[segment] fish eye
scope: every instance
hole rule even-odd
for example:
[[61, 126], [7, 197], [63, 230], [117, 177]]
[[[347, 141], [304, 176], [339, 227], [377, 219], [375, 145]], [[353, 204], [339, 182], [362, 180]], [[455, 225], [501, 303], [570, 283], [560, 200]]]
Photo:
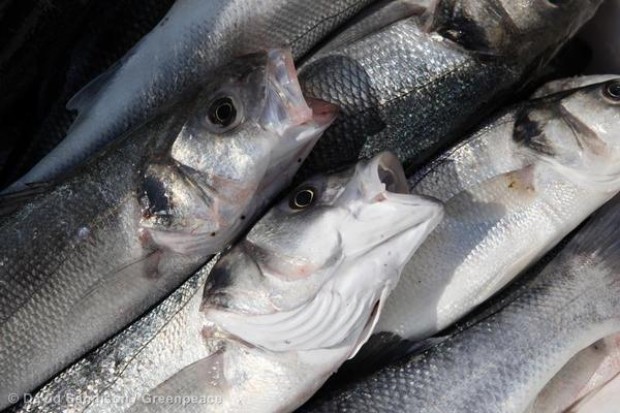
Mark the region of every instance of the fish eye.
[[617, 80], [606, 83], [604, 86], [603, 92], [605, 97], [613, 102], [615, 102], [620, 103], [620, 81]]
[[299, 210], [304, 209], [312, 205], [315, 200], [317, 191], [314, 187], [306, 186], [299, 189], [294, 193], [290, 199], [289, 204], [292, 209]]
[[230, 128], [236, 126], [236, 122], [238, 117], [238, 111], [232, 98], [228, 97], [221, 97], [216, 99], [209, 105], [208, 114], [208, 118], [210, 122], [220, 128]]

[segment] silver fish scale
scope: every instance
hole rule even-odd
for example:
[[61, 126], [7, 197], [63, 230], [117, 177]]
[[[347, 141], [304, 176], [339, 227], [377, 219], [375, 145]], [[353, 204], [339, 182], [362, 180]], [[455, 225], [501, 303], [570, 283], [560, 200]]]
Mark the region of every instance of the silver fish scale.
[[357, 411], [380, 412], [407, 411], [423, 413], [445, 413], [469, 411], [483, 413], [522, 413], [545, 385], [576, 353], [601, 338], [620, 331], [620, 275], [617, 264], [618, 251], [617, 232], [620, 221], [614, 216], [619, 202], [617, 197], [614, 203], [588, 225], [537, 275], [520, 287], [512, 302], [495, 314], [459, 333], [425, 353], [385, 367], [375, 374], [322, 397], [300, 410], [306, 412], [350, 412]]
[[[175, 265], [180, 273], [161, 276], [156, 271], [157, 266], [150, 263], [150, 254], [160, 254], [144, 247], [138, 239], [141, 208], [136, 199], [135, 192], [139, 186], [137, 166], [155, 140], [161, 138], [168, 125], [157, 121], [140, 136], [92, 164], [88, 172], [76, 175], [64, 184], [37, 198], [0, 227], [3, 264], [0, 269], [0, 392], [5, 398], [7, 390], [22, 391], [50, 377], [91, 347], [117, 331], [117, 326], [126, 324], [164, 296], [165, 292], [184, 279], [186, 271], [191, 272], [201, 264], [193, 258], [179, 256], [164, 265]], [[140, 294], [148, 294], [148, 300], [138, 298]], [[74, 192], [89, 196], [74, 196]]]
[[133, 361], [165, 327], [169, 326], [172, 320], [182, 321], [185, 317], [179, 314], [193, 297], [200, 292], [211, 269], [218, 259], [214, 258], [158, 306], [110, 340], [62, 373], [36, 393], [35, 397], [27, 403], [8, 411], [15, 413], [21, 412], [56, 413], [60, 411], [68, 413], [81, 413], [100, 403], [99, 410], [108, 408], [111, 412], [118, 411], [122, 404], [126, 407], [131, 404], [130, 395], [125, 401], [122, 394], [115, 394], [104, 400], [104, 394], [122, 377], [125, 370]]
[[[170, 7], [174, 0], [109, 0], [104, 3], [90, 1], [88, 11], [83, 20], [89, 22], [77, 32], [74, 30], [69, 42], [58, 55], [48, 63], [54, 70], [38, 67], [45, 77], [45, 84], [59, 84], [60, 88], [57, 92], [50, 87], [44, 87], [40, 94], [46, 97], [29, 104], [28, 108], [34, 112], [44, 114], [43, 118], [36, 117], [31, 120], [36, 129], [32, 136], [25, 136], [31, 129], [17, 131], [16, 142], [30, 137], [28, 144], [21, 149], [17, 148], [11, 154], [11, 159], [2, 174], [2, 179], [7, 183], [19, 177], [54, 148], [66, 135], [68, 129], [75, 118], [75, 114], [66, 109], [67, 101], [92, 79], [112, 65], [159, 21]], [[63, 0], [59, 1], [46, 1], [52, 6], [52, 10], [65, 9], [63, 17], [74, 19], [78, 16], [75, 6]], [[57, 34], [58, 27], [65, 27], [64, 22], [49, 26], [38, 22], [44, 29], [51, 30], [52, 36], [39, 34], [40, 41], [58, 43]], [[3, 72], [10, 70], [23, 79], [24, 65], [13, 62]], [[24, 45], [39, 48], [34, 54], [40, 53], [41, 47], [35, 40]], [[72, 51], [65, 61], [58, 61], [65, 58], [66, 49]], [[2, 76], [2, 81], [10, 81], [12, 75]], [[59, 66], [66, 65], [66, 70], [60, 70]], [[32, 13], [36, 13], [39, 8], [35, 7]], [[9, 133], [2, 130], [3, 137]], [[4, 86], [0, 85], [0, 90], [5, 90]]]
[[[343, 106], [343, 114], [326, 132], [302, 169], [304, 177], [316, 171], [333, 169], [344, 163], [371, 156], [383, 150], [394, 151], [407, 166], [419, 165], [435, 150], [449, 142], [454, 135], [483, 113], [491, 101], [499, 96], [518, 80], [525, 70], [524, 63], [510, 63], [497, 60], [481, 61], [475, 55], [457, 47], [439, 36], [422, 32], [415, 17], [395, 23], [384, 30], [337, 49], [318, 53], [300, 70], [300, 81], [307, 96], [329, 101]], [[471, 104], [462, 105], [465, 100]]]
[[372, 0], [321, 0], [310, 3], [305, 0], [262, 0], [258, 1], [236, 0], [221, 0], [209, 6], [196, 0], [178, 0], [163, 21], [127, 54], [104, 81], [81, 92], [73, 108], [80, 112], [65, 139], [18, 182], [15, 188], [23, 187], [23, 183], [46, 181], [69, 171], [123, 133], [155, 115], [163, 106], [169, 104], [204, 82], [210, 72], [236, 56], [263, 51], [269, 48], [290, 46], [296, 59], [308, 52], [315, 43], [369, 4]]

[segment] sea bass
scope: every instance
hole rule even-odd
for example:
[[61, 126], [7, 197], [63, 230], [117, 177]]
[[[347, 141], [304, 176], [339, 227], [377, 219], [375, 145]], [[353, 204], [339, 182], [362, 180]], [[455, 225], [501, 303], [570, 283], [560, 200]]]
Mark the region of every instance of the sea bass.
[[397, 289], [391, 298], [376, 329], [377, 333], [390, 333], [415, 341], [431, 336], [455, 322], [508, 283], [523, 270], [542, 256], [598, 208], [620, 191], [620, 76], [593, 76], [554, 82], [544, 87], [537, 97], [519, 104], [481, 126], [473, 135], [409, 178], [412, 193], [433, 196], [446, 204], [446, 217], [406, 266]]
[[[423, 164], [432, 154], [452, 141], [501, 102], [555, 54], [558, 49], [595, 11], [602, 0], [566, 1], [552, 5], [545, 1], [486, 0], [462, 1], [440, 0], [435, 4], [430, 18], [418, 15], [419, 2], [389, 1], [381, 11], [370, 14], [324, 46], [300, 68], [300, 80], [305, 96], [324, 100], [339, 105], [343, 112], [326, 133], [302, 169], [302, 176], [336, 167], [343, 162], [371, 156], [381, 150], [390, 150], [397, 154], [408, 170]], [[396, 20], [398, 12], [406, 17]], [[389, 24], [380, 28], [382, 20]]]
[[521, 290], [507, 306], [464, 331], [448, 339], [426, 352], [387, 366], [378, 372], [316, 401], [302, 411], [320, 412], [351, 411], [441, 413], [461, 412], [494, 413], [523, 413], [543, 388], [576, 353], [602, 338], [620, 332], [620, 197], [616, 197], [575, 235], [555, 258]]
[[211, 256], [226, 247], [291, 179], [304, 158], [333, 117], [331, 112], [313, 113], [301, 95], [290, 53], [276, 49], [239, 58], [218, 70], [193, 98], [180, 102], [144, 126], [127, 135], [71, 177], [35, 198], [5, 220], [0, 229], [0, 407], [6, 407], [8, 393], [20, 395], [33, 390], [77, 358], [128, 324], [176, 288]]
[[[151, 313], [52, 381], [18, 411], [121, 412], [290, 411], [308, 399], [345, 359], [351, 357], [368, 336], [390, 291], [395, 285], [403, 265], [441, 218], [442, 208], [436, 201], [408, 194], [403, 169], [393, 155], [383, 153], [371, 160], [334, 174], [317, 176], [302, 184], [271, 209], [244, 238], [215, 264], [204, 286], [207, 270], [201, 271]], [[171, 400], [167, 396], [195, 398], [185, 404], [150, 403], [154, 400]]]
[[325, 36], [368, 4], [372, 0], [322, 0], [311, 2], [303, 0], [262, 0], [258, 1], [238, 0], [177, 0], [163, 20], [111, 69], [92, 82], [69, 102], [68, 109], [78, 110], [78, 116], [65, 139], [50, 153], [14, 184], [11, 190], [22, 187], [27, 183], [46, 181], [71, 169], [124, 132], [151, 117], [158, 109], [199, 84], [214, 68], [239, 55], [261, 51], [269, 47], [291, 46], [295, 60], [303, 55]]
[[[620, 333], [598, 341], [575, 355], [545, 387], [528, 410], [527, 413], [549, 413], [578, 412], [580, 406], [585, 406], [600, 393], [607, 392], [606, 388], [615, 387], [612, 383], [616, 377], [620, 377]], [[599, 410], [590, 410], [594, 413], [599, 413]]]

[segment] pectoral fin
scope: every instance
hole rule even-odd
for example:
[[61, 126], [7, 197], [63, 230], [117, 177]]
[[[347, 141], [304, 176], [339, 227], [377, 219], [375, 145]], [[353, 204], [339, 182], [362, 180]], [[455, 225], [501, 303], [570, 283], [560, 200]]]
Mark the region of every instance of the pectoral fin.
[[129, 408], [128, 413], [202, 413], [214, 411], [221, 411], [223, 402], [228, 390], [228, 386], [223, 371], [223, 349], [186, 367], [146, 394], [138, 398], [136, 402]]

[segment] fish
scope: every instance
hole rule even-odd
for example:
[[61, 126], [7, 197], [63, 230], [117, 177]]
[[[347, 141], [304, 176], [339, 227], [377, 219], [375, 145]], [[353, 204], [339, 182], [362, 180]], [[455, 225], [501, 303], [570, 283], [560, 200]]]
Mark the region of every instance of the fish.
[[565, 413], [615, 413], [620, 402], [620, 376], [616, 376], [602, 387], [590, 395], [575, 406]]
[[[578, 406], [588, 404], [588, 400], [597, 397], [597, 393], [602, 392], [604, 388], [614, 386], [610, 383], [620, 375], [620, 333], [599, 340], [575, 355], [554, 377], [543, 389], [529, 408], [526, 413], [558, 413], [579, 411]], [[599, 410], [591, 410], [595, 412]]]
[[[0, 169], [8, 160], [8, 155], [32, 126], [32, 121], [38, 114], [33, 112], [33, 105], [36, 100], [43, 101], [35, 86], [45, 74], [58, 72], [59, 65], [51, 63], [51, 56], [57, 51], [64, 52], [74, 40], [80, 24], [94, 2], [88, 0], [80, 1], [28, 0], [22, 1], [6, 0], [0, 3], [0, 119], [2, 117], [0, 151], [4, 153], [0, 160]], [[24, 122], [24, 113], [28, 113], [28, 122]]]
[[[232, 243], [279, 192], [287, 186], [304, 158], [336, 114], [323, 104], [319, 112], [313, 112], [301, 94], [290, 51], [273, 49], [238, 58], [221, 67], [193, 97], [181, 101], [143, 126], [129, 133], [70, 177], [41, 191], [26, 203], [3, 219], [0, 231], [0, 408], [7, 407], [8, 394], [22, 395], [33, 390], [88, 351], [126, 326], [174, 290], [213, 255]], [[19, 197], [12, 193], [5, 202]]]
[[[442, 205], [433, 199], [408, 194], [403, 169], [394, 155], [383, 152], [370, 160], [328, 175], [320, 174], [299, 185], [269, 210], [235, 246], [195, 275], [169, 298], [139, 321], [50, 382], [15, 412], [30, 411], [96, 412], [191, 411], [290, 411], [305, 401], [347, 357], [351, 357], [367, 337], [405, 262], [442, 217]], [[188, 397], [186, 404], [156, 403], [169, 397]]]
[[[300, 177], [335, 168], [342, 163], [369, 157], [378, 151], [389, 150], [395, 153], [404, 164], [408, 175], [427, 162], [438, 152], [456, 141], [470, 128], [521, 90], [528, 87], [529, 83], [573, 33], [594, 14], [601, 1], [570, 1], [550, 6], [548, 2], [500, 0], [439, 0], [420, 16], [420, 3], [403, 0], [387, 3], [381, 12], [369, 14], [366, 19], [354, 24], [309, 57], [300, 67], [300, 82], [305, 95], [338, 105], [342, 113], [317, 145], [300, 172]], [[392, 23], [377, 29], [376, 19]], [[400, 9], [401, 19], [395, 17]]]
[[523, 413], [544, 387], [578, 352], [603, 338], [620, 332], [620, 274], [618, 270], [620, 217], [620, 197], [617, 196], [590, 219], [566, 244], [558, 254], [538, 273], [530, 279], [505, 307], [423, 353], [407, 357], [319, 399], [299, 410], [304, 412], [363, 411], [381, 412], [386, 411], [439, 412]]
[[[44, 0], [30, 3], [27, 9], [33, 22], [25, 37], [19, 29], [12, 32], [13, 43], [21, 44], [20, 51], [13, 56], [6, 56], [0, 70], [0, 113], [4, 120], [0, 126], [0, 133], [3, 138], [2, 146], [8, 147], [9, 155], [3, 171], [0, 163], [0, 185], [4, 187], [24, 174], [63, 139], [75, 117], [75, 113], [66, 109], [67, 101], [91, 80], [118, 60], [162, 19], [174, 0], [110, 0], [105, 2]], [[12, 13], [0, 20], [4, 29], [16, 25], [23, 29], [25, 19]], [[12, 0], [13, 4], [25, 5], [30, 2]], [[23, 113], [29, 113], [28, 122], [23, 121]]]
[[65, 138], [48, 154], [23, 176], [13, 183], [5, 193], [12, 192], [29, 184], [50, 180], [66, 173], [120, 135], [153, 116], [161, 107], [169, 104], [201, 82], [207, 74], [221, 64], [236, 56], [260, 51], [272, 47], [290, 47], [296, 60], [333, 30], [368, 4], [372, 0], [322, 0], [310, 3], [300, 0], [265, 0], [249, 2], [245, 0], [177, 0], [160, 23], [111, 68], [92, 81], [68, 102], [67, 108], [78, 113]]
[[445, 218], [428, 238], [405, 268], [398, 287], [391, 297], [375, 330], [377, 334], [391, 334], [414, 342], [426, 339], [444, 330], [496, 293], [551, 249], [590, 215], [620, 191], [620, 75], [602, 75], [559, 80], [547, 85], [533, 98], [507, 109], [480, 126], [473, 134], [409, 178], [410, 192], [433, 197], [445, 203]]

